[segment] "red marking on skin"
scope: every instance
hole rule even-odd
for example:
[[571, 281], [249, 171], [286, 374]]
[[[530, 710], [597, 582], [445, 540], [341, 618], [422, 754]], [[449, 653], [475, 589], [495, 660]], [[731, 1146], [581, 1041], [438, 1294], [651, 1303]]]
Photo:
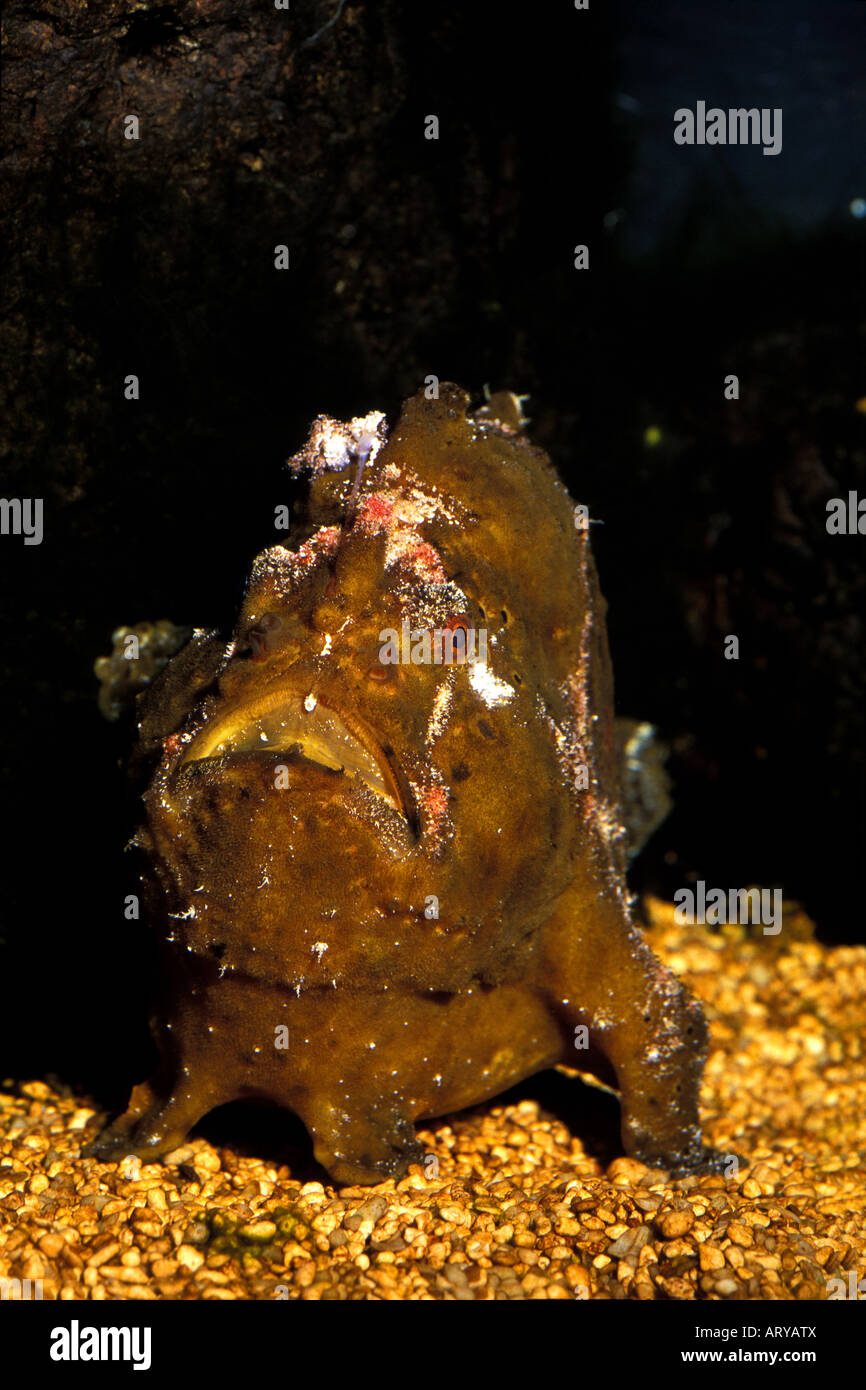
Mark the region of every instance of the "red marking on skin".
[[433, 784], [423, 788], [418, 797], [419, 807], [423, 815], [425, 831], [432, 836], [437, 838], [441, 835], [444, 823], [446, 819], [449, 794], [447, 788]]
[[438, 553], [435, 548], [426, 542], [422, 542], [407, 552], [404, 559], [420, 578], [429, 582], [440, 583], [446, 583], [446, 576]]
[[180, 735], [176, 734], [172, 734], [163, 739], [162, 744], [164, 756], [171, 757], [176, 754], [181, 746], [183, 741]]
[[393, 503], [387, 496], [381, 493], [374, 493], [366, 496], [361, 500], [357, 512], [355, 523], [355, 528], [366, 534], [375, 534], [384, 528], [387, 529], [392, 521]]
[[330, 555], [336, 550], [341, 532], [339, 527], [323, 527], [301, 545], [294, 555], [297, 562], [305, 566], [312, 565], [321, 554]]
[[341, 534], [341, 528], [333, 526], [322, 528], [311, 539], [317, 541], [319, 548], [329, 555], [337, 549]]

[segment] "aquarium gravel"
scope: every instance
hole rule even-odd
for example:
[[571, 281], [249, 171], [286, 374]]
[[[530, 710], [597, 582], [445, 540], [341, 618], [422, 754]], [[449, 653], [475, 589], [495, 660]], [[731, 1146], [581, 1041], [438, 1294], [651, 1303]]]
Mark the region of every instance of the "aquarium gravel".
[[848, 1296], [852, 1283], [866, 1276], [866, 1075], [862, 1047], [866, 1017], [866, 948], [821, 946], [802, 913], [789, 908], [778, 937], [675, 925], [668, 905], [647, 901], [652, 947], [703, 999], [712, 1029], [702, 1096], [706, 1140], [749, 1159], [733, 1177], [710, 1175], [676, 1180], [622, 1156], [603, 1168], [561, 1122], [532, 1100], [484, 1106], [419, 1131], [429, 1159], [398, 1183], [339, 1188], [295, 1179], [287, 1166], [245, 1157], [196, 1137], [158, 1163], [83, 1160], [78, 1152], [105, 1119], [92, 1105], [35, 1080], [0, 1093], [0, 1277], [26, 1281], [47, 1300], [240, 1299], [543, 1299], [806, 1300]]

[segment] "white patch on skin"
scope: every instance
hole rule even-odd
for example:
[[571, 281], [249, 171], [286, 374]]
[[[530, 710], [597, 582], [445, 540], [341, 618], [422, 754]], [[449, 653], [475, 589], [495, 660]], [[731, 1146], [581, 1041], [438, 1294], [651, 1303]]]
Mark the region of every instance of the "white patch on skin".
[[469, 678], [472, 688], [488, 708], [500, 706], [510, 701], [515, 695], [515, 689], [493, 674], [486, 663], [472, 662], [468, 664]]
[[310, 693], [305, 697], [304, 704], [304, 709], [308, 712], [312, 712], [315, 710], [317, 703], [317, 698], [314, 693]]
[[265, 585], [277, 596], [289, 596], [301, 581], [305, 580], [313, 566], [325, 555], [331, 554], [336, 548], [340, 535], [340, 527], [322, 527], [304, 542], [297, 551], [291, 551], [279, 544], [268, 548], [255, 557], [249, 581], [249, 588]]
[[435, 692], [431, 714], [428, 724], [426, 739], [429, 746], [441, 734], [446, 723], [450, 709], [453, 694], [455, 675], [453, 668], [448, 671], [446, 679], [439, 684]]
[[[551, 721], [558, 752], [566, 777], [571, 781], [575, 753], [586, 757], [589, 773], [589, 786], [586, 790], [576, 789], [585, 821], [598, 833], [604, 853], [604, 871], [612, 892], [620, 901], [627, 917], [629, 910], [629, 895], [618, 870], [621, 847], [626, 834], [618, 805], [612, 800], [607, 788], [602, 788], [598, 781], [596, 753], [599, 717], [590, 710], [588, 683], [591, 666], [594, 613], [587, 567], [583, 565], [583, 579], [585, 607], [578, 668], [564, 682], [559, 692], [572, 712], [569, 722], [562, 731]], [[587, 532], [580, 532], [580, 544], [586, 544]]]
[[320, 654], [322, 656], [330, 655], [332, 643], [332, 637], [330, 633], [326, 633], [322, 650]]
[[421, 527], [437, 518], [454, 525], [460, 524], [464, 509], [452, 501], [450, 506], [439, 493], [425, 489], [414, 474], [401, 475], [394, 465], [388, 465], [383, 474], [390, 482], [396, 473], [401, 482], [396, 486], [366, 493], [362, 499], [355, 525], [363, 534], [374, 535], [384, 531], [386, 539], [385, 570], [403, 562], [414, 571], [419, 579], [429, 583], [444, 583], [446, 578], [439, 553], [421, 534]]
[[362, 417], [356, 417], [348, 422], [341, 422], [327, 416], [319, 416], [313, 423], [308, 441], [300, 452], [289, 461], [290, 468], [297, 473], [307, 466], [317, 475], [325, 471], [339, 471], [354, 463], [365, 465], [373, 461], [385, 442], [384, 412], [373, 411]]
[[561, 769], [567, 783], [577, 796], [590, 797], [591, 793], [590, 788], [583, 788], [580, 784], [580, 775], [586, 764], [585, 753], [573, 721], [561, 728], [550, 714], [539, 695], [538, 699], [539, 711], [544, 719], [554, 741]]
[[322, 956], [329, 948], [327, 943], [321, 942], [317, 942], [311, 947], [312, 953], [316, 955], [319, 962], [321, 962]]

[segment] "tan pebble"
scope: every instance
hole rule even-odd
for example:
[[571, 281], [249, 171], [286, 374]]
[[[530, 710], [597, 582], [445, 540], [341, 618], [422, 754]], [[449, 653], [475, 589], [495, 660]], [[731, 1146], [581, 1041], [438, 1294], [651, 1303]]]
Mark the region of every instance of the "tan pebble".
[[694, 1256], [696, 1253], [696, 1247], [694, 1243], [681, 1238], [677, 1238], [664, 1244], [662, 1248], [664, 1256], [668, 1259], [674, 1259], [683, 1256]]
[[34, 1099], [41, 1100], [48, 1100], [52, 1095], [50, 1088], [43, 1082], [34, 1081], [23, 1084], [20, 1088], [22, 1094]]
[[750, 1171], [750, 1178], [764, 1187], [768, 1187], [773, 1191], [780, 1180], [780, 1176], [777, 1170], [764, 1163], [759, 1163]]
[[584, 1212], [581, 1216], [581, 1224], [589, 1230], [594, 1231], [600, 1231], [604, 1230], [604, 1221], [597, 1216]]
[[121, 1247], [119, 1243], [115, 1241], [107, 1244], [87, 1259], [87, 1266], [92, 1269], [95, 1269], [111, 1259], [120, 1251]]
[[189, 1146], [183, 1145], [163, 1156], [163, 1164], [173, 1166], [179, 1166], [190, 1161], [193, 1157], [193, 1151]]
[[46, 1271], [43, 1262], [37, 1254], [33, 1253], [23, 1260], [21, 1268], [21, 1276], [26, 1279], [43, 1279]]
[[700, 1268], [704, 1271], [719, 1269], [725, 1265], [725, 1255], [719, 1248], [705, 1242], [699, 1246], [698, 1252]]
[[750, 1177], [743, 1182], [741, 1190], [744, 1195], [750, 1198], [755, 1198], [762, 1195], [761, 1187], [757, 1181]]
[[658, 1254], [654, 1245], [650, 1243], [646, 1243], [641, 1249], [638, 1256], [638, 1266], [639, 1270], [645, 1269], [646, 1265], [658, 1263]]
[[100, 1277], [106, 1280], [116, 1280], [122, 1284], [139, 1283], [146, 1283], [148, 1275], [142, 1268], [131, 1268], [121, 1265], [104, 1265], [99, 1271]]
[[610, 1180], [618, 1184], [631, 1185], [637, 1186], [646, 1176], [650, 1170], [644, 1165], [638, 1161], [627, 1157], [621, 1157], [616, 1159], [608, 1166], [607, 1175]]
[[165, 1194], [159, 1187], [154, 1187], [149, 1190], [147, 1196], [147, 1202], [148, 1206], [157, 1211], [167, 1211], [167, 1203]]
[[727, 1234], [734, 1243], [738, 1246], [748, 1247], [754, 1245], [754, 1238], [748, 1227], [738, 1222], [732, 1221], [727, 1225]]
[[607, 1249], [608, 1254], [615, 1257], [636, 1260], [640, 1251], [650, 1238], [651, 1232], [650, 1228], [644, 1224], [638, 1227], [626, 1228], [625, 1233], [619, 1236]]
[[28, 1184], [28, 1191], [37, 1195], [47, 1190], [49, 1186], [49, 1178], [43, 1173], [38, 1173], [31, 1178]]
[[[572, 1254], [571, 1248], [567, 1246], [558, 1244], [549, 1248], [548, 1253], [550, 1259], [558, 1261], [570, 1259]], [[467, 1254], [469, 1250], [469, 1244], [467, 1244]]]
[[196, 1154], [193, 1161], [194, 1168], [201, 1169], [206, 1172], [215, 1173], [221, 1171], [221, 1164], [219, 1156], [214, 1152], [205, 1150]]
[[633, 1200], [640, 1210], [647, 1212], [653, 1212], [657, 1210], [661, 1204], [662, 1199], [659, 1194], [648, 1192], [635, 1193]]
[[[474, 1260], [487, 1255], [491, 1247], [491, 1241], [488, 1236], [480, 1235], [476, 1235], [467, 1240], [465, 1249], [469, 1258]], [[571, 1254], [567, 1250], [566, 1255]]]
[[576, 1236], [580, 1234], [581, 1230], [581, 1223], [572, 1217], [567, 1216], [560, 1219], [556, 1224], [555, 1229], [561, 1235], [569, 1235]]
[[714, 1286], [716, 1292], [723, 1296], [729, 1296], [737, 1292], [739, 1288], [737, 1281], [729, 1277], [725, 1277], [718, 1281]]
[[300, 1197], [307, 1201], [324, 1199], [325, 1195], [325, 1190], [322, 1184], [314, 1180], [303, 1185], [300, 1190]]
[[57, 1256], [64, 1247], [65, 1243], [63, 1236], [58, 1233], [49, 1233], [41, 1238], [38, 1243], [40, 1249], [48, 1258], [53, 1259]]
[[695, 1298], [695, 1289], [687, 1280], [674, 1276], [660, 1281], [665, 1291], [671, 1298], [679, 1300], [690, 1300]]
[[129, 1206], [128, 1202], [120, 1198], [116, 1198], [106, 1203], [102, 1208], [102, 1214], [103, 1218], [119, 1213], [127, 1211]]
[[682, 1236], [691, 1229], [695, 1221], [695, 1215], [691, 1207], [680, 1210], [668, 1210], [656, 1219], [655, 1224], [661, 1235], [668, 1239], [672, 1239]]
[[762, 1268], [767, 1272], [773, 1272], [778, 1270], [781, 1266], [781, 1258], [778, 1254], [770, 1252], [766, 1253], [762, 1253], [752, 1249], [749, 1253], [749, 1259], [751, 1263], [756, 1264]]
[[176, 1255], [177, 1261], [185, 1268], [193, 1272], [199, 1269], [204, 1263], [204, 1256], [200, 1251], [189, 1245], [182, 1244], [177, 1248]]
[[596, 1210], [596, 1216], [603, 1222], [605, 1226], [611, 1225], [615, 1220], [615, 1213], [607, 1207], [603, 1206], [599, 1206]]
[[153, 1261], [150, 1266], [152, 1276], [157, 1279], [163, 1279], [168, 1278], [174, 1275], [179, 1267], [178, 1261], [174, 1259], [170, 1259], [160, 1258]]
[[145, 1237], [158, 1238], [162, 1233], [163, 1227], [159, 1222], [144, 1220], [137, 1220], [134, 1222], [136, 1233]]
[[446, 1203], [438, 1207], [438, 1213], [441, 1219], [451, 1224], [458, 1225], [468, 1225], [471, 1221], [471, 1214], [463, 1208], [455, 1204], [448, 1204]]
[[241, 1226], [239, 1233], [244, 1238], [257, 1241], [269, 1240], [276, 1235], [277, 1227], [273, 1221], [265, 1220], [260, 1220]]
[[68, 1123], [67, 1128], [71, 1131], [79, 1131], [84, 1129], [96, 1112], [86, 1108], [78, 1108], [74, 1112]]
[[590, 1287], [591, 1283], [591, 1277], [589, 1271], [584, 1265], [577, 1263], [572, 1263], [566, 1267], [565, 1272], [566, 1281], [570, 1288], [574, 1289], [580, 1287]]
[[[538, 1291], [540, 1292], [546, 1288], [546, 1282], [543, 1277], [535, 1273], [529, 1272], [521, 1279], [521, 1285], [526, 1292], [532, 1294]], [[546, 1297], [546, 1292], [542, 1296]]]
[[140, 1264], [140, 1254], [139, 1250], [135, 1248], [125, 1250], [121, 1257], [121, 1265], [128, 1267], [134, 1267]]
[[738, 1218], [746, 1225], [750, 1227], [754, 1226], [765, 1228], [771, 1224], [771, 1219], [766, 1213], [755, 1209], [741, 1208], [738, 1213]]

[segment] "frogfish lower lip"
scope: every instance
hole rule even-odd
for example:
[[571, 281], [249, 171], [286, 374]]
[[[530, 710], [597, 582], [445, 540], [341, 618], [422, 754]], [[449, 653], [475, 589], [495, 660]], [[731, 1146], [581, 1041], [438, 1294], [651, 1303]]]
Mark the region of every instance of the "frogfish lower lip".
[[364, 782], [368, 788], [407, 819], [407, 813], [394, 772], [383, 749], [363, 722], [354, 715], [338, 712], [317, 694], [300, 692], [297, 688], [281, 685], [251, 699], [236, 701], [209, 719], [187, 748], [180, 769], [205, 759], [229, 756], [294, 751], [310, 761]]

